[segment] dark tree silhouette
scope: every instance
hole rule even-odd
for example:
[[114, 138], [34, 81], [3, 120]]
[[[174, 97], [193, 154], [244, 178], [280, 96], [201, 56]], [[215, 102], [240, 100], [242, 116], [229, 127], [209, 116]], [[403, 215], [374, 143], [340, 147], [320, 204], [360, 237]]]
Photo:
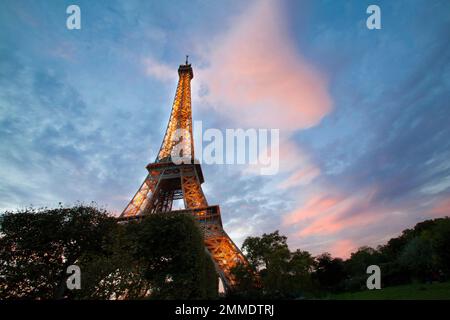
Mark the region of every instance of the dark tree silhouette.
[[[114, 298], [135, 299], [149, 297], [163, 299], [183, 298], [188, 299], [205, 298], [216, 298], [218, 282], [213, 263], [204, 250], [202, 235], [196, 221], [192, 217], [185, 215], [153, 215], [138, 223], [118, 224], [116, 219], [96, 207], [79, 205], [71, 208], [45, 209], [38, 210], [30, 209], [15, 213], [7, 213], [3, 215], [0, 237], [0, 299], [107, 299]], [[66, 284], [68, 265], [77, 264], [81, 270], [81, 290], [68, 290]]]

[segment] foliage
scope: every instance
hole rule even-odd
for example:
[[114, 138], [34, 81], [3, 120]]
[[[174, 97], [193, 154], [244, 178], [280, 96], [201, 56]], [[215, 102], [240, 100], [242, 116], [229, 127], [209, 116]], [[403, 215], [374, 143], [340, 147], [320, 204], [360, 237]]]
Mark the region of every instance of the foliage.
[[[217, 297], [217, 276], [211, 258], [205, 254], [201, 232], [193, 218], [185, 215], [153, 215], [138, 223], [118, 224], [116, 219], [96, 207], [79, 205], [71, 208], [43, 209], [28, 209], [14, 213], [5, 213], [3, 217], [0, 240], [0, 299], [104, 299], [117, 298], [134, 299], [147, 297], [150, 292], [152, 298], [163, 299], [185, 298], [190, 299], [200, 298], [204, 299]], [[77, 264], [81, 270], [81, 290], [68, 290], [66, 286], [67, 266]]]
[[231, 273], [234, 277], [236, 281], [235, 285], [230, 292], [227, 293], [227, 298], [236, 299], [242, 299], [240, 298], [249, 299], [258, 299], [263, 298], [261, 290], [258, 285], [259, 280], [254, 270], [250, 267], [244, 264], [239, 263], [231, 269]]
[[243, 297], [290, 298], [294, 298], [314, 296], [323, 296], [330, 293], [349, 292], [366, 290], [367, 267], [371, 265], [380, 265], [382, 280], [382, 287], [396, 286], [410, 283], [414, 281], [429, 282], [438, 280], [443, 281], [450, 278], [450, 221], [450, 217], [421, 221], [414, 228], [404, 230], [400, 236], [390, 239], [386, 244], [375, 249], [365, 246], [352, 253], [349, 259], [345, 260], [333, 257], [328, 253], [321, 254], [313, 258], [308, 252], [299, 250], [292, 252], [288, 249], [287, 238], [277, 231], [257, 237], [250, 237], [245, 240], [242, 249], [247, 255], [251, 266], [261, 280], [261, 287], [259, 295], [255, 293], [255, 289], [249, 280], [249, 273], [242, 269], [235, 271], [238, 281], [238, 287]]
[[324, 253], [316, 257], [314, 277], [318, 282], [321, 288], [324, 290], [332, 292], [338, 291], [340, 289], [340, 285], [345, 276], [344, 261], [339, 258], [332, 258], [329, 253]]
[[192, 217], [187, 215], [167, 214], [156, 214], [148, 217], [138, 223], [130, 223], [128, 232], [134, 244], [132, 255], [143, 268], [143, 278], [149, 282], [151, 290], [151, 297], [157, 299], [187, 299], [214, 298], [217, 293], [217, 279], [212, 261], [205, 251], [202, 236], [196, 223]]
[[58, 299], [69, 296], [66, 287], [66, 270], [69, 265], [75, 264], [82, 254], [103, 254], [105, 244], [111, 241], [112, 231], [115, 227], [115, 220], [108, 216], [106, 212], [93, 207], [77, 206], [71, 208], [45, 209], [40, 210], [30, 209], [15, 213], [8, 212], [3, 215], [0, 244], [0, 298]]
[[384, 261], [382, 256], [378, 250], [372, 248], [367, 246], [364, 246], [359, 248], [356, 252], [352, 253], [351, 254], [350, 258], [344, 261], [344, 267], [346, 276], [341, 285], [339, 289], [346, 291], [352, 291], [363, 290], [366, 286], [366, 281], [367, 277], [366, 270], [368, 266], [373, 265], [382, 265]]
[[310, 275], [314, 261], [309, 253], [299, 250], [292, 252], [289, 250], [286, 237], [279, 235], [278, 231], [268, 234], [264, 234], [260, 237], [251, 237], [246, 239], [243, 244], [243, 250], [246, 254], [253, 272], [257, 272], [259, 281], [261, 282], [262, 289], [259, 295], [254, 294], [255, 289], [251, 282], [251, 276], [244, 267], [240, 266], [233, 271], [238, 281], [238, 288], [241, 288], [241, 293], [244, 297], [249, 298], [257, 296], [261, 296], [268, 298], [299, 298], [304, 296], [306, 290], [312, 288], [312, 281]]
[[450, 219], [445, 217], [444, 219], [440, 219], [432, 229], [429, 235], [431, 242], [432, 248], [435, 254], [435, 261], [438, 269], [447, 279], [450, 278]]
[[242, 248], [246, 253], [247, 258], [250, 263], [254, 268], [258, 270], [262, 268], [270, 268], [270, 264], [280, 259], [284, 259], [288, 258], [289, 254], [289, 250], [288, 246], [286, 242], [288, 237], [284, 236], [280, 236], [278, 230], [274, 232], [269, 234], [263, 234], [262, 237], [249, 237], [243, 242]]
[[133, 256], [134, 243], [128, 233], [127, 225], [121, 225], [117, 224], [114, 233], [114, 239], [106, 245], [107, 249], [106, 253], [84, 253], [77, 262], [82, 271], [82, 283], [81, 290], [74, 291], [75, 298], [80, 299], [139, 299], [144, 297], [148, 294], [149, 284], [142, 276], [143, 268]]
[[433, 270], [434, 267], [433, 256], [431, 241], [422, 236], [417, 236], [409, 241], [401, 253], [398, 259], [400, 264], [405, 268], [408, 268], [416, 279], [422, 280], [426, 280]]
[[[79, 205], [70, 208], [42, 209], [27, 209], [14, 213], [8, 212], [0, 217], [0, 299], [140, 299], [149, 297], [153, 299], [209, 299], [217, 297], [218, 282], [214, 264], [204, 248], [202, 235], [196, 221], [188, 215], [166, 214], [150, 215], [139, 222], [119, 223], [105, 211], [92, 206]], [[237, 283], [229, 297], [240, 298], [297, 299], [366, 290], [366, 270], [369, 265], [377, 265], [381, 267], [382, 287], [396, 286], [416, 281], [427, 282], [449, 280], [450, 273], [450, 217], [420, 222], [412, 229], [404, 230], [401, 235], [376, 248], [361, 247], [346, 260], [334, 257], [327, 253], [314, 257], [307, 251], [289, 249], [286, 236], [280, 235], [278, 231], [257, 237], [248, 237], [241, 247], [248, 257], [249, 265], [237, 265], [231, 271]], [[66, 268], [73, 264], [79, 265], [82, 271], [82, 290], [66, 290]]]

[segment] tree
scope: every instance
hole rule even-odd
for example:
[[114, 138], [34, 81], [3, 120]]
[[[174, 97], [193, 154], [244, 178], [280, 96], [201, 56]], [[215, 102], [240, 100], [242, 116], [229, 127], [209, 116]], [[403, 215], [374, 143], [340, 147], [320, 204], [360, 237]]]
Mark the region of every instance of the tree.
[[386, 245], [380, 247], [379, 251], [382, 256], [383, 262], [379, 265], [382, 269], [382, 279], [385, 286], [404, 284], [409, 282], [414, 278], [418, 280], [444, 279], [450, 275], [450, 255], [448, 249], [450, 245], [450, 219], [448, 217], [423, 221], [417, 224], [411, 229], [404, 230], [400, 236], [395, 238], [390, 239]]
[[344, 263], [342, 259], [338, 258], [334, 258], [328, 253], [324, 253], [316, 257], [316, 263], [315, 267], [314, 278], [317, 279], [322, 290], [333, 292], [339, 291], [341, 289], [340, 286], [345, 278], [346, 274], [345, 275]]
[[278, 259], [284, 259], [289, 257], [289, 249], [287, 243], [287, 237], [280, 235], [278, 230], [269, 234], [264, 234], [260, 237], [249, 237], [243, 242], [242, 249], [246, 254], [247, 258], [251, 265], [256, 269], [269, 268], [271, 263]]
[[116, 224], [113, 239], [107, 243], [103, 252], [87, 252], [82, 255], [77, 263], [80, 267], [82, 271], [82, 283], [81, 290], [74, 291], [74, 298], [79, 299], [141, 299], [147, 297], [150, 285], [142, 276], [143, 272], [143, 266], [134, 258], [133, 254], [135, 246], [134, 240], [128, 234], [127, 229], [127, 225]]
[[258, 273], [263, 286], [263, 291], [264, 295], [274, 298], [280, 298], [285, 296], [289, 290], [287, 289], [288, 280], [286, 276], [288, 272], [290, 253], [287, 243], [286, 244], [287, 238], [279, 234], [278, 230], [269, 234], [264, 234], [260, 237], [248, 237], [243, 244], [242, 249], [246, 254], [252, 268]]
[[205, 251], [201, 232], [197, 223], [191, 216], [175, 214], [156, 214], [149, 216], [137, 223], [129, 223], [127, 227], [127, 233], [134, 245], [132, 255], [139, 263], [143, 267], [142, 276], [150, 284], [151, 297], [155, 299], [202, 299], [215, 298], [218, 291], [218, 278], [211, 259]]
[[[253, 271], [257, 273], [262, 286], [262, 293], [264, 297], [271, 298], [295, 298], [302, 297], [308, 292], [312, 291], [312, 282], [310, 276], [313, 266], [314, 260], [308, 252], [299, 250], [294, 252], [290, 252], [287, 242], [287, 238], [276, 231], [269, 234], [264, 234], [260, 237], [250, 237], [245, 240], [242, 247], [247, 256]], [[253, 298], [255, 295], [255, 288], [251, 286], [249, 273], [242, 267], [238, 267], [234, 272], [238, 282], [237, 288], [248, 294], [250, 291]]]
[[416, 279], [423, 281], [429, 279], [433, 270], [433, 254], [431, 242], [426, 238], [421, 236], [417, 236], [408, 242], [401, 254], [399, 258], [399, 261], [402, 266], [409, 269], [412, 273]]
[[263, 297], [261, 290], [258, 285], [259, 285], [259, 281], [257, 273], [252, 270], [249, 266], [241, 263], [239, 263], [233, 267], [232, 266], [231, 273], [235, 281], [235, 283], [231, 290], [227, 295], [227, 298], [238, 299], [242, 298], [247, 299], [258, 299]]
[[356, 252], [352, 253], [349, 259], [344, 262], [345, 272], [347, 276], [344, 284], [345, 290], [362, 290], [366, 288], [367, 273], [366, 272], [368, 266], [373, 265], [380, 265], [383, 261], [383, 257], [378, 250], [367, 246], [364, 246], [359, 248]]
[[349, 273], [354, 274], [366, 274], [366, 270], [369, 265], [379, 264], [381, 261], [381, 257], [379, 253], [376, 249], [366, 246], [364, 246], [359, 248], [356, 252], [352, 253], [350, 257], [346, 262], [346, 267]]
[[149, 298], [154, 299], [208, 299], [217, 297], [218, 287], [218, 280], [214, 265], [211, 259], [204, 249], [203, 238], [197, 223], [191, 216], [175, 214], [155, 214], [145, 217], [142, 221], [129, 223], [118, 226], [116, 236], [111, 250], [112, 254], [107, 256], [99, 255], [84, 256], [81, 263], [85, 263], [85, 268], [88, 272], [90, 287], [86, 288], [84, 297], [135, 299]]
[[314, 259], [309, 252], [298, 249], [291, 253], [291, 257], [289, 263], [289, 267], [291, 278], [291, 282], [294, 286], [293, 290], [295, 293], [296, 297], [302, 296], [311, 295], [316, 293], [316, 285], [313, 281], [311, 276], [314, 269]]
[[438, 219], [438, 223], [434, 227], [430, 233], [430, 238], [434, 253], [436, 258], [437, 268], [444, 274], [446, 278], [450, 278], [450, 222], [450, 218], [446, 218]]
[[72, 295], [66, 288], [67, 267], [76, 263], [82, 254], [100, 253], [104, 251], [104, 245], [112, 240], [112, 231], [116, 226], [115, 220], [104, 211], [91, 206], [78, 205], [72, 208], [42, 209], [38, 210], [30, 208], [23, 211], [14, 213], [8, 212], [3, 215], [0, 243], [0, 298], [59, 299]]
[[[120, 224], [105, 211], [92, 206], [79, 206], [70, 208], [44, 209], [29, 209], [15, 213], [6, 213], [3, 217], [0, 239], [0, 299], [139, 299], [149, 297], [160, 299], [184, 298], [189, 299], [216, 297], [218, 283], [214, 265], [210, 257], [205, 253], [202, 235], [199, 227], [192, 217], [185, 215], [152, 215], [140, 222]], [[67, 267], [74, 264], [81, 268], [81, 290], [68, 290], [66, 286]]]

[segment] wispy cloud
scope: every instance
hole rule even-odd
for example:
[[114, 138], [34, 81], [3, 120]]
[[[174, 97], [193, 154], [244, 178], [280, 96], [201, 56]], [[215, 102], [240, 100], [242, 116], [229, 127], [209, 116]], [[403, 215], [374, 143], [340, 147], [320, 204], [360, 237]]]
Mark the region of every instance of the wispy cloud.
[[174, 72], [174, 68], [157, 60], [152, 57], [143, 58], [143, 63], [145, 70], [146, 74], [155, 78], [161, 81], [165, 81], [176, 82], [177, 78], [176, 72]]
[[328, 251], [329, 252], [334, 256], [336, 257], [340, 257], [345, 259], [350, 257], [350, 253], [356, 251], [357, 248], [358, 250], [358, 246], [351, 240], [347, 239], [342, 239], [344, 240], [339, 240], [333, 243], [330, 247]]

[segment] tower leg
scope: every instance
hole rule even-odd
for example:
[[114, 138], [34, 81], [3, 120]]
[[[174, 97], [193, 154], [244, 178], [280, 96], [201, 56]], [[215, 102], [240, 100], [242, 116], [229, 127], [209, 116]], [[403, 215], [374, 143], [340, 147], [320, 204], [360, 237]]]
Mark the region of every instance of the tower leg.
[[139, 215], [143, 213], [148, 205], [148, 201], [152, 198], [152, 195], [155, 190], [156, 185], [159, 177], [159, 173], [149, 173], [139, 189], [135, 195], [124, 210], [121, 216], [126, 217]]

